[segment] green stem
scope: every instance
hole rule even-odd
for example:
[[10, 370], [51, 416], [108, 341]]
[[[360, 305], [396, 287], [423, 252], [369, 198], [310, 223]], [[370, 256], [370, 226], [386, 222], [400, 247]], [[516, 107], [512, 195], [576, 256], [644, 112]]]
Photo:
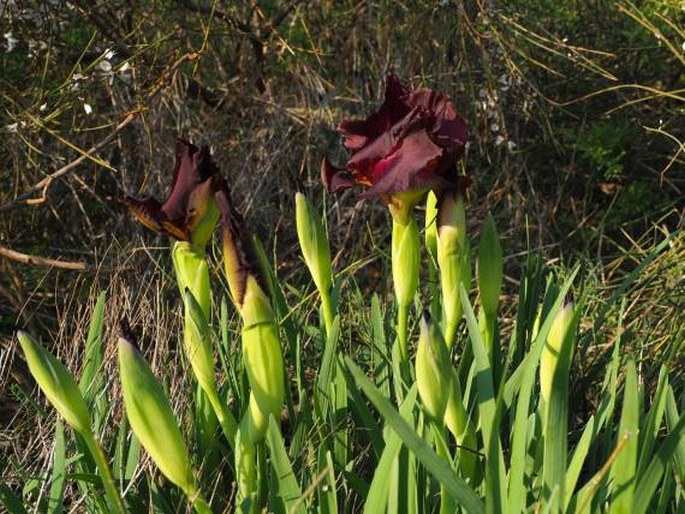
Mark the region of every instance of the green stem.
[[[433, 431], [436, 453], [450, 464], [451, 461], [451, 456], [444, 435], [444, 428], [442, 423], [434, 420], [431, 424]], [[452, 501], [452, 499], [445, 486], [441, 483], [440, 490], [441, 501], [440, 504], [440, 514], [446, 514], [455, 512], [455, 506]]]
[[408, 359], [408, 320], [410, 308], [410, 305], [398, 305], [397, 333], [400, 355], [401, 364], [405, 364]]
[[81, 433], [82, 436], [99, 470], [101, 479], [103, 484], [110, 508], [115, 512], [121, 514], [125, 514], [128, 512], [116, 486], [106, 457], [101, 447], [92, 433]]
[[331, 299], [330, 291], [320, 293], [322, 305], [323, 316], [326, 333], [327, 341], [330, 336], [335, 318], [334, 311]]
[[231, 413], [226, 408], [219, 398], [216, 390], [210, 391], [204, 390], [214, 410], [223, 432], [232, 450], [235, 450], [235, 438], [237, 431], [237, 424]]

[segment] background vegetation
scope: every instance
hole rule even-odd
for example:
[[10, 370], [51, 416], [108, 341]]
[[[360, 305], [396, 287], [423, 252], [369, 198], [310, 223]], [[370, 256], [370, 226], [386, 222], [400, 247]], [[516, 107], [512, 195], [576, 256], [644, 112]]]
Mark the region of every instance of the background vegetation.
[[[582, 286], [595, 306], [603, 304], [625, 277], [639, 269], [640, 275], [626, 291], [623, 348], [637, 358], [642, 380], [654, 386], [661, 363], [670, 368], [673, 389], [682, 390], [685, 290], [684, 190], [685, 28], [680, 1], [497, 1], [493, 2], [409, 1], [301, 1], [215, 2], [196, 0], [135, 2], [128, 0], [101, 2], [46, 0], [8, 1], [0, 6], [3, 34], [0, 40], [0, 299], [0, 471], [4, 482], [16, 487], [41, 474], [50, 458], [55, 414], [30, 400], [34, 386], [16, 349], [15, 328], [26, 327], [65, 361], [78, 368], [96, 291], [110, 291], [104, 338], [112, 340], [116, 320], [126, 313], [156, 347], [147, 349], [174, 385], [184, 383], [182, 371], [173, 367], [180, 313], [166, 248], [168, 242], [133, 222], [121, 201], [125, 194], [165, 196], [173, 163], [173, 144], [177, 135], [212, 146], [216, 159], [252, 229], [267, 243], [281, 279], [294, 284], [302, 272], [294, 225], [294, 191], [304, 189], [326, 211], [337, 270], [344, 270], [361, 295], [391, 293], [387, 279], [389, 235], [386, 210], [349, 192], [326, 200], [317, 177], [322, 154], [342, 163], [345, 156], [334, 128], [343, 116], [363, 115], [378, 105], [387, 72], [396, 71], [405, 82], [449, 92], [472, 131], [464, 166], [474, 181], [467, 214], [475, 235], [488, 209], [494, 214], [507, 256], [504, 306], [514, 312], [520, 265], [527, 250], [541, 254], [563, 277], [571, 263], [582, 262]], [[594, 371], [617, 334], [588, 332], [590, 339], [573, 376], [573, 401], [591, 408], [603, 371]], [[315, 307], [310, 290], [290, 290], [300, 319], [306, 325]], [[353, 297], [340, 311], [354, 324], [358, 305]], [[343, 337], [341, 343], [354, 355], [356, 340]], [[318, 362], [315, 349], [306, 346], [313, 367]], [[658, 252], [653, 249], [669, 235], [673, 239]]]

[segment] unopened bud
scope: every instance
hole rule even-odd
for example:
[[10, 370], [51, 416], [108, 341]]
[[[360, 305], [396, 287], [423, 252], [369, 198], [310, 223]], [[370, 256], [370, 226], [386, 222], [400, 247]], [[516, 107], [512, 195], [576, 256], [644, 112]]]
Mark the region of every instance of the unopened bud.
[[184, 342], [187, 355], [194, 373], [202, 389], [209, 394], [215, 391], [214, 363], [210, 332], [207, 320], [194, 296], [190, 290], [186, 290], [184, 296], [185, 317], [184, 330]]
[[557, 313], [554, 319], [548, 335], [547, 340], [542, 352], [540, 364], [540, 379], [541, 395], [545, 403], [548, 404], [550, 399], [555, 375], [557, 371], [559, 359], [562, 351], [572, 351], [572, 348], [568, 344], [573, 336], [574, 306], [572, 299], [567, 298], [564, 304]]
[[410, 306], [418, 287], [420, 255], [420, 235], [415, 220], [409, 216], [406, 225], [393, 220], [392, 245], [392, 273], [397, 300], [400, 306]]
[[[463, 313], [459, 286], [468, 278], [470, 283], [470, 275], [468, 259], [468, 246], [466, 236], [466, 226], [464, 206], [461, 193], [457, 191], [445, 191], [440, 201], [438, 219], [438, 249], [437, 253], [440, 272], [444, 316], [447, 340], [451, 343], [454, 331]], [[465, 287], [468, 289], [469, 284], [465, 283]]]
[[208, 265], [203, 251], [191, 243], [180, 241], [176, 241], [172, 249], [172, 258], [181, 295], [185, 295], [186, 289], [190, 290], [200, 307], [205, 318], [209, 317], [211, 301], [211, 291]]
[[426, 412], [435, 420], [443, 421], [448, 400], [450, 396], [452, 387], [452, 367], [444, 338], [437, 324], [432, 321], [428, 313], [425, 311], [420, 326], [420, 335], [416, 353], [416, 359], [415, 366], [418, 391]]
[[332, 284], [332, 273], [329, 243], [320, 218], [304, 194], [296, 193], [296, 224], [298, 237], [303, 256], [316, 286], [320, 293], [328, 295]]
[[87, 406], [76, 382], [63, 363], [50, 353], [41, 345], [33, 340], [27, 332], [19, 331], [17, 336], [25, 356], [30, 372], [49, 401], [72, 428], [82, 434], [90, 434], [92, 430]]
[[432, 260], [437, 263], [437, 258], [438, 217], [438, 209], [437, 205], [438, 201], [434, 192], [430, 191], [427, 196], [426, 200], [425, 215], [425, 232], [424, 234], [426, 247]]
[[487, 219], [482, 230], [478, 254], [478, 284], [482, 307], [488, 317], [494, 317], [496, 313], [503, 282], [503, 267], [502, 252], [494, 221], [490, 214]]
[[122, 322], [122, 334], [119, 339], [118, 358], [123, 399], [127, 417], [133, 431], [158, 468], [168, 479], [179, 487], [192, 499], [197, 493], [197, 488], [184, 439], [163, 390], [146, 361], [135, 345], [126, 323]]

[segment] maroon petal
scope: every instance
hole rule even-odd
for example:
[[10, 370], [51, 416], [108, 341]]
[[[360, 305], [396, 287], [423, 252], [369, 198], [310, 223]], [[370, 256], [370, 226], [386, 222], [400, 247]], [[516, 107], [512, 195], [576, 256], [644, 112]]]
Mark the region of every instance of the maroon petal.
[[396, 149], [401, 145], [404, 138], [413, 133], [425, 130], [432, 121], [426, 118], [422, 108], [418, 107], [409, 112], [406, 116], [361, 149], [353, 154], [347, 163], [347, 168], [355, 173], [355, 179], [358, 175], [365, 176], [370, 184], [376, 183], [386, 171], [387, 167], [381, 163], [376, 167], [376, 163], [391, 156]]
[[176, 159], [171, 192], [162, 208], [168, 219], [177, 224], [182, 226], [185, 220], [189, 196], [198, 184], [206, 180], [213, 174], [218, 171], [212, 160], [207, 146], [200, 148], [184, 140], [179, 138], [176, 145]]
[[390, 194], [404, 191], [415, 190], [426, 190], [445, 186], [450, 183], [434, 172], [440, 163], [444, 150], [435, 144], [425, 130], [412, 133], [404, 138], [394, 152], [376, 162], [371, 168], [371, 173], [379, 177], [365, 194], [369, 195]]
[[357, 184], [352, 175], [346, 170], [337, 168], [331, 164], [327, 157], [325, 155], [322, 160], [321, 169], [321, 179], [324, 186], [328, 192], [334, 192], [352, 187]]
[[160, 220], [164, 218], [165, 216], [161, 209], [161, 205], [159, 201], [153, 197], [149, 197], [144, 200], [138, 200], [127, 195], [124, 200], [129, 209], [136, 219], [145, 226], [157, 232], [163, 233], [163, 229]]
[[351, 120], [343, 119], [338, 128], [344, 137], [344, 144], [350, 151], [356, 151], [362, 148], [371, 141], [382, 134], [398, 121], [405, 117], [412, 110], [404, 101], [409, 92], [400, 82], [396, 74], [390, 74], [387, 79], [384, 102], [378, 111], [364, 120]]
[[433, 120], [433, 126], [430, 132], [433, 140], [440, 146], [450, 151], [461, 151], [468, 139], [468, 128], [465, 122], [458, 114], [454, 108], [448, 96], [438, 92], [427, 89], [422, 89], [407, 95], [406, 103], [413, 108], [422, 108], [425, 112], [430, 113]]

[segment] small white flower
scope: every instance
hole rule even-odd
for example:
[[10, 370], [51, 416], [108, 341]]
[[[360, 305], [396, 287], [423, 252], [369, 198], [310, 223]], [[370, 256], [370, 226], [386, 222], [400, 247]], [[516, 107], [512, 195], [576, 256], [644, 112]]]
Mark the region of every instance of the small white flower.
[[10, 124], [5, 127], [8, 132], [13, 133], [18, 133], [19, 123], [17, 122], [14, 123]]
[[495, 140], [495, 146], [500, 146], [504, 141], [505, 140], [503, 136], [500, 135], [499, 134]]
[[509, 151], [513, 151], [517, 146], [517, 144], [513, 141], [508, 141], [507, 143], [507, 147]]
[[115, 51], [111, 49], [107, 49], [104, 55], [104, 58], [107, 60], [111, 60], [116, 54], [116, 52]]
[[685, 52], [685, 42], [684, 40], [681, 47], [684, 52]]
[[497, 122], [491, 124], [490, 128], [492, 132], [499, 132], [499, 126]]
[[47, 103], [44, 103], [40, 105], [39, 110], [41, 112], [45, 111], [47, 107]]
[[6, 52], [11, 52], [16, 46], [16, 45], [19, 41], [18, 39], [13, 36], [12, 32], [7, 32], [3, 34], [5, 39], [7, 47]]
[[83, 104], [84, 111], [85, 111], [87, 115], [91, 115], [93, 111], [91, 105], [85, 102]]

